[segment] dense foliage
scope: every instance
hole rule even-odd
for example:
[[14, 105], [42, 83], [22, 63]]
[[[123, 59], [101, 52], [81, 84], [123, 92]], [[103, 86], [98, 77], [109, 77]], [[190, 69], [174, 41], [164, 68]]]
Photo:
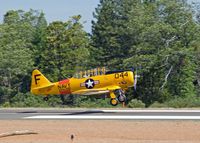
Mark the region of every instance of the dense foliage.
[[44, 102], [41, 96], [34, 96], [29, 93], [31, 72], [35, 68], [39, 68], [51, 81], [55, 81], [70, 77], [77, 71], [102, 66], [110, 67], [108, 69], [128, 69], [132, 68], [136, 69], [140, 75], [136, 93], [131, 89], [127, 92], [128, 100], [128, 108], [139, 107], [200, 107], [200, 101], [199, 97], [200, 91], [200, 23], [198, 4], [188, 4], [186, 0], [174, 0], [172, 1], [164, 0], [101, 0], [94, 13], [94, 21], [92, 21], [92, 33], [88, 34], [83, 30], [83, 26], [80, 22], [81, 15], [73, 16], [68, 21], [55, 21], [48, 24], [46, 20], [43, 12], [32, 10], [27, 12], [20, 10], [15, 11], [13, 10], [7, 12], [4, 16], [4, 20], [0, 27], [0, 105], [7, 107], [14, 106], [25, 107], [44, 107], [53, 106], [86, 107], [109, 107], [109, 100], [86, 96], [82, 97], [73, 95], [52, 97], [48, 102]]
[[[101, 51], [99, 55], [97, 55], [97, 59], [107, 66], [115, 68], [130, 68], [130, 66], [137, 68], [141, 76], [138, 85], [137, 92], [135, 95], [136, 98], [143, 101], [147, 107], [155, 102], [162, 103], [178, 98], [198, 98], [199, 79], [198, 74], [199, 73], [198, 69], [199, 61], [198, 63], [199, 35], [200, 37], [198, 17], [195, 17], [194, 9], [185, 1], [181, 0], [175, 0], [171, 1], [165, 0], [154, 1], [150, 0], [139, 1], [131, 0], [125, 0], [121, 1], [113, 0], [101, 0], [99, 5], [94, 15], [97, 20], [93, 22], [92, 33], [93, 44], [97, 51]], [[130, 96], [129, 100], [134, 96]], [[104, 61], [100, 59], [106, 59]]]

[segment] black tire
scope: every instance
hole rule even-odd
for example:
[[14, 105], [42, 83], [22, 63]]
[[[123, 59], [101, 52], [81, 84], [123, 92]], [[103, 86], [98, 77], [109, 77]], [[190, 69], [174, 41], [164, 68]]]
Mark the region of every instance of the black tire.
[[117, 106], [118, 104], [118, 100], [116, 98], [112, 98], [110, 101], [110, 104], [113, 106]]
[[48, 101], [49, 99], [47, 96], [43, 98], [44, 101]]
[[124, 95], [119, 95], [118, 97], [118, 101], [121, 102], [126, 102], [126, 96]]

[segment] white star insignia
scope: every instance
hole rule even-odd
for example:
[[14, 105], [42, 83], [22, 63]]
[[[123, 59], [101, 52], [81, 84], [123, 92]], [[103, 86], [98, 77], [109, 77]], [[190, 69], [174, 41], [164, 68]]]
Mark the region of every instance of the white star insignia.
[[88, 80], [88, 82], [84, 84], [87, 84], [88, 89], [89, 87], [93, 87], [93, 83], [94, 85], [93, 81]]

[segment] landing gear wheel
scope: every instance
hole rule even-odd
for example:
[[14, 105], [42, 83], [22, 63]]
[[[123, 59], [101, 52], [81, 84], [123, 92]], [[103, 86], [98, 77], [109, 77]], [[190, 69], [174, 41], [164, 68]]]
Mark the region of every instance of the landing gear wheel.
[[113, 107], [114, 106], [118, 105], [118, 100], [116, 98], [112, 98], [110, 101], [110, 103]]
[[124, 95], [119, 95], [118, 97], [118, 101], [121, 102], [125, 102], [126, 100], [126, 96]]
[[44, 101], [48, 101], [49, 97], [47, 96], [43, 98]]

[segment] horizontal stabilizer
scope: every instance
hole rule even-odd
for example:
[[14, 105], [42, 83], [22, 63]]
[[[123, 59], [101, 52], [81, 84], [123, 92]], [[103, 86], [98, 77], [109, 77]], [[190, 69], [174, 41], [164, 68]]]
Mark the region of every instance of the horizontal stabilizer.
[[54, 86], [54, 84], [52, 82], [50, 85], [42, 86], [34, 88], [32, 89], [36, 90], [40, 90], [50, 88]]

